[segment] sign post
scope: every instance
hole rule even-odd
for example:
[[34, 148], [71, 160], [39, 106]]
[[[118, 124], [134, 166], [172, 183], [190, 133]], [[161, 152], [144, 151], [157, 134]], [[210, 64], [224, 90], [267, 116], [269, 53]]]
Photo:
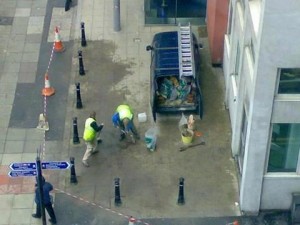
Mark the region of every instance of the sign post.
[[[46, 219], [45, 210], [44, 201], [43, 188], [44, 182], [42, 178], [42, 174], [41, 163], [40, 159], [37, 155], [36, 161], [37, 171], [37, 183], [39, 194], [40, 205], [41, 209], [41, 213], [43, 225], [46, 225]], [[38, 208], [38, 205], [37, 206]]]

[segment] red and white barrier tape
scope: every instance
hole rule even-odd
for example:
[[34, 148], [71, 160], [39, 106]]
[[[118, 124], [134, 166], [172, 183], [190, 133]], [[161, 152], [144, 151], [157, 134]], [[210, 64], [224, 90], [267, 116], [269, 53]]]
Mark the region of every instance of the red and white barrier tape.
[[[118, 212], [114, 210], [95, 203], [80, 197], [64, 191], [59, 189], [55, 188], [56, 191], [63, 193], [69, 196], [74, 198], [91, 205], [107, 211], [115, 214], [119, 216], [121, 216], [127, 219], [129, 219], [131, 216], [126, 215], [120, 212]], [[152, 225], [139, 219], [136, 219], [136, 222], [141, 223], [145, 225]]]
[[[44, 130], [43, 144], [42, 151], [42, 160], [46, 159], [45, 158], [46, 141], [46, 130]], [[48, 73], [50, 68], [50, 66], [52, 62], [54, 53], [55, 43], [54, 41], [52, 48], [50, 57], [48, 65], [46, 72], [49, 75]], [[47, 96], [44, 96], [43, 112], [45, 120], [46, 122], [47, 120]]]

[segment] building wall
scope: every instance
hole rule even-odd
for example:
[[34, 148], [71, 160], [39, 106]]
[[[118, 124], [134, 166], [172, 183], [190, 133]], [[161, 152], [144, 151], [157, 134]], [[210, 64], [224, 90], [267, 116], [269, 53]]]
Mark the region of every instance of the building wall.
[[[267, 68], [266, 72], [270, 74], [270, 82], [274, 83], [274, 93], [271, 92], [269, 95], [275, 95], [271, 119], [271, 123], [300, 123], [300, 96], [280, 96], [276, 95], [277, 80], [279, 77], [277, 73], [278, 68], [300, 68], [300, 37], [300, 2], [297, 0], [290, 0], [288, 5], [284, 0], [267, 0], [265, 4], [265, 10], [263, 22], [263, 29], [261, 37], [261, 48], [260, 61], [263, 67]], [[262, 190], [261, 209], [289, 209], [291, 205], [292, 195], [293, 192], [299, 192], [300, 188], [300, 178], [299, 174], [291, 173], [274, 173], [265, 175]], [[263, 69], [261, 76], [265, 76]], [[268, 153], [269, 146], [266, 146], [267, 152]]]
[[209, 44], [211, 56], [212, 64], [222, 64], [224, 46], [224, 42], [223, 41], [225, 32], [226, 32], [228, 16], [228, 10], [229, 0], [225, 0], [221, 1], [217, 0], [211, 0], [207, 1], [207, 28]]
[[[257, 0], [245, 1], [245, 7], [237, 0], [230, 0], [233, 7], [232, 33], [225, 35], [224, 62], [224, 72], [226, 83], [226, 104], [229, 110], [233, 134], [232, 141], [232, 154], [239, 158], [242, 121], [242, 115], [245, 110], [248, 122], [245, 151], [244, 155], [240, 187], [240, 208], [246, 213], [258, 213], [260, 209], [289, 209], [291, 202], [291, 194], [300, 187], [300, 176], [293, 174], [272, 173], [266, 175], [266, 169], [268, 162], [270, 132], [272, 123], [300, 123], [300, 98], [296, 96], [292, 99], [284, 96], [277, 96], [278, 68], [300, 67], [300, 19], [300, 0], [289, 0], [289, 5], [283, 0]], [[240, 45], [240, 65], [236, 81], [237, 95], [234, 94], [234, 82], [231, 82], [231, 76], [235, 75], [237, 45]]]

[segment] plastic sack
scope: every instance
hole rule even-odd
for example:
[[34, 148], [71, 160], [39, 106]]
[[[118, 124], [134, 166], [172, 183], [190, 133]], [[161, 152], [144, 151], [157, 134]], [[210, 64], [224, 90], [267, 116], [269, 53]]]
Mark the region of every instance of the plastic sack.
[[157, 131], [155, 127], [152, 127], [148, 129], [145, 133], [145, 142], [148, 150], [149, 149], [150, 151], [154, 151], [156, 147], [157, 135]]
[[178, 93], [176, 88], [174, 86], [171, 92], [170, 99], [172, 101], [177, 99]]
[[171, 81], [166, 78], [164, 78], [163, 82], [160, 86], [159, 91], [162, 96], [167, 99], [169, 99], [172, 91], [173, 86], [172, 81]]
[[180, 118], [179, 125], [179, 129], [181, 132], [186, 129], [187, 129], [188, 123], [188, 121], [184, 114], [182, 112], [181, 120]]

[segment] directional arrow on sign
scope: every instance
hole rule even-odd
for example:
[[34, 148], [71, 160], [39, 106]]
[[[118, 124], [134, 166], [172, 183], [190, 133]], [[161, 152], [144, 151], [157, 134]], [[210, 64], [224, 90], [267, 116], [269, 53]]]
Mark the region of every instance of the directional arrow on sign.
[[36, 163], [34, 162], [27, 162], [23, 163], [14, 163], [10, 164], [11, 171], [12, 170], [20, 170], [22, 171], [27, 170], [25, 171], [30, 170], [35, 170], [36, 168]]
[[[41, 165], [42, 169], [47, 169], [58, 170], [69, 169], [71, 165], [69, 162], [65, 161], [52, 161], [48, 162], [42, 162]], [[14, 163], [10, 164], [10, 166], [11, 170], [16, 171], [21, 171], [36, 170], [36, 163], [34, 162], [28, 162], [24, 163]]]
[[52, 161], [48, 162], [42, 162], [42, 169], [50, 169], [55, 170], [66, 169], [70, 168], [71, 164], [69, 162], [63, 161]]
[[8, 176], [13, 177], [24, 177], [31, 176], [35, 176], [37, 175], [37, 171], [35, 170], [20, 170], [18, 171], [10, 171], [8, 174]]

